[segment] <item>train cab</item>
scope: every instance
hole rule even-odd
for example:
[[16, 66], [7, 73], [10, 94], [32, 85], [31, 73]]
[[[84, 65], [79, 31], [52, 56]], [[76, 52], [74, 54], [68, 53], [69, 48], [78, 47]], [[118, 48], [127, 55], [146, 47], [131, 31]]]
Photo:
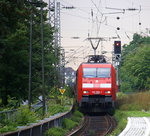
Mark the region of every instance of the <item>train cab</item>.
[[114, 107], [114, 103], [116, 99], [116, 93], [117, 89], [116, 80], [116, 73], [114, 68], [112, 64], [104, 63], [82, 63], [79, 67], [77, 71], [77, 93], [77, 101], [79, 105], [79, 107], [98, 105], [101, 107], [102, 105], [106, 107]]

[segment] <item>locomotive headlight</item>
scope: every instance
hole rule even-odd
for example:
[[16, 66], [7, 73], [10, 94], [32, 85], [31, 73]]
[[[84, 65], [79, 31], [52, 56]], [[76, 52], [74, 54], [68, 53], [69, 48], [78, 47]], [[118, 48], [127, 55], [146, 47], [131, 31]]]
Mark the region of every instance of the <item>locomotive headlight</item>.
[[89, 93], [89, 91], [83, 91], [84, 95], [85, 94]]
[[110, 91], [105, 91], [105, 93], [110, 94], [112, 92]]

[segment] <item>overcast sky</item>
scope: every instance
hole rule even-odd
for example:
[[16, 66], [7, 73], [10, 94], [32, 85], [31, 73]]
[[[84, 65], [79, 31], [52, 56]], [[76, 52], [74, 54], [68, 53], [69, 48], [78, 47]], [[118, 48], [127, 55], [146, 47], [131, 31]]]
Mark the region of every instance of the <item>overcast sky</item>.
[[[121, 40], [123, 44], [128, 44], [132, 39], [133, 33], [142, 33], [142, 32], [146, 34], [146, 28], [150, 28], [150, 0], [57, 0], [61, 5], [61, 34], [62, 38], [61, 40], [61, 44], [65, 49], [66, 55], [65, 53], [66, 59], [69, 63], [65, 66], [70, 66], [75, 69], [83, 62], [87, 61], [86, 55], [93, 54], [93, 51], [89, 41], [86, 39], [89, 37], [105, 37], [106, 41], [100, 42], [99, 47], [97, 50], [97, 54], [99, 54], [103, 51], [109, 52], [105, 55], [111, 60], [111, 53], [113, 46], [114, 39], [110, 39], [113, 37], [119, 37], [115, 40]], [[73, 9], [66, 9], [62, 7], [72, 7], [70, 6], [76, 7]], [[93, 44], [96, 45], [97, 41], [93, 40]], [[116, 30], [118, 26], [121, 30]], [[47, 2], [49, 0], [43, 0]], [[130, 10], [134, 8], [136, 10]]]

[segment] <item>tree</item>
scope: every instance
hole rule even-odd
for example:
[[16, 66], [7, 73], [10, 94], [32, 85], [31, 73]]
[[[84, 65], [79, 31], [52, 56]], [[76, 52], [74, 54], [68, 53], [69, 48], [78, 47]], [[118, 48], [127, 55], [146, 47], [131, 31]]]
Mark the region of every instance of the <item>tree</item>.
[[123, 57], [124, 57], [123, 61], [121, 65], [121, 78], [122, 82], [121, 85], [121, 89], [124, 91], [138, 91], [150, 89], [150, 68], [149, 69], [150, 59], [149, 57], [150, 53], [150, 37], [143, 37], [136, 34], [132, 41], [129, 45], [124, 48], [123, 53]]
[[0, 10], [1, 16], [0, 16], [2, 21], [0, 27], [0, 44], [1, 48], [0, 55], [0, 65], [1, 63], [0, 72], [0, 76], [1, 74], [0, 81], [0, 89], [1, 93], [0, 97], [2, 98], [2, 103], [5, 105], [9, 104], [8, 103], [8, 96], [15, 96], [15, 97], [20, 99], [20, 96], [24, 96], [24, 94], [26, 90], [24, 89], [27, 84], [26, 85], [28, 78], [27, 80], [28, 56], [28, 45], [27, 47], [28, 37], [26, 36], [27, 32], [27, 26], [25, 23], [25, 19], [27, 19], [27, 8], [23, 6], [23, 3], [19, 3], [21, 2], [16, 0], [17, 1], [2, 0], [0, 3], [1, 7]]
[[[0, 65], [1, 63], [0, 72], [0, 96], [3, 105], [8, 105], [8, 96], [14, 98], [19, 101], [26, 100], [28, 97], [28, 85], [29, 53], [29, 29], [30, 15], [32, 11], [33, 17], [33, 54], [32, 59], [33, 63], [32, 68], [33, 73], [32, 78], [33, 99], [37, 97], [41, 94], [41, 59], [40, 28], [40, 9], [36, 7], [31, 5], [27, 0], [21, 1], [23, 0], [0, 0], [0, 15], [1, 19], [0, 24]], [[46, 23], [47, 19], [47, 11], [45, 10], [43, 11], [44, 17], [43, 15], [44, 23], [44, 47], [45, 57], [44, 55], [45, 63], [45, 82], [48, 87], [49, 85], [54, 86], [53, 80], [54, 74], [50, 71], [54, 71], [55, 67], [54, 68], [54, 63], [58, 61], [59, 56], [55, 57], [52, 42], [52, 36], [54, 31], [49, 24]], [[46, 6], [45, 2], [43, 6]]]

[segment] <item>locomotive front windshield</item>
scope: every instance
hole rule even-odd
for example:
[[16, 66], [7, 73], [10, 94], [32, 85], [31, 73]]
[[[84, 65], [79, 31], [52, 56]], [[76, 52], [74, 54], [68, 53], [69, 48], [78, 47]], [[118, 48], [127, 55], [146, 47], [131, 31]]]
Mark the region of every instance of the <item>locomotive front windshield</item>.
[[110, 68], [83, 68], [83, 77], [86, 78], [106, 78], [110, 77], [111, 72], [109, 71], [111, 71]]

